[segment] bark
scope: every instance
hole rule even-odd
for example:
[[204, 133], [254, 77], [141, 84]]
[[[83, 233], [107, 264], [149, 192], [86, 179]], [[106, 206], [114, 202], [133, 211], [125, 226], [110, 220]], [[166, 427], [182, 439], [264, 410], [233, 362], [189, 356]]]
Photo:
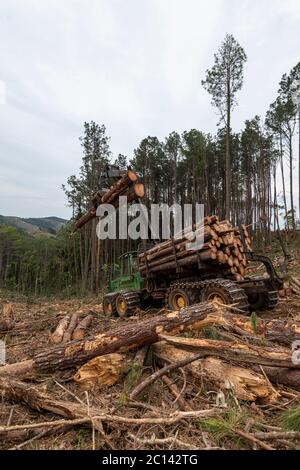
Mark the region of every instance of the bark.
[[72, 314], [70, 321], [67, 328], [64, 333], [62, 342], [63, 341], [65, 343], [71, 341], [72, 335], [77, 325], [79, 317], [79, 314], [77, 313], [73, 313], [75, 314]]
[[205, 339], [183, 338], [160, 335], [160, 338], [166, 341], [172, 345], [188, 351], [193, 351], [203, 355], [203, 357], [212, 356], [222, 358], [226, 360], [246, 363], [249, 364], [270, 366], [297, 369], [300, 369], [300, 364], [296, 364], [292, 361], [290, 349], [263, 347], [242, 343]]
[[101, 198], [101, 203], [109, 203], [115, 199], [116, 195], [120, 194], [123, 191], [132, 184], [136, 182], [138, 178], [136, 174], [132, 170], [128, 170]]
[[[170, 271], [174, 271], [179, 267], [190, 270], [206, 269], [208, 264], [221, 265], [231, 268], [235, 266], [236, 270], [228, 272], [237, 280], [241, 280], [246, 273], [245, 269], [247, 262], [239, 228], [233, 226], [226, 220], [220, 222], [213, 217], [206, 217], [203, 233], [205, 243], [200, 247], [194, 250], [191, 244], [191, 234], [194, 237], [202, 232], [201, 228], [192, 227], [196, 229], [193, 235], [192, 229], [188, 229], [186, 233], [182, 233], [177, 237], [158, 244], [139, 255], [139, 271], [144, 275], [147, 273], [155, 273], [159, 274]], [[251, 252], [251, 241], [245, 225], [242, 229], [244, 233], [246, 248]], [[199, 267], [199, 261], [205, 264]]]
[[52, 343], [57, 344], [61, 343], [63, 340], [64, 335], [66, 330], [68, 327], [70, 320], [70, 315], [66, 315], [65, 317], [61, 319], [57, 327], [53, 333], [52, 334], [50, 339]]
[[[165, 417], [158, 418], [154, 417], [134, 418], [107, 414], [100, 410], [93, 407], [88, 407], [79, 403], [74, 403], [69, 401], [56, 399], [44, 392], [29, 384], [10, 378], [0, 378], [0, 390], [2, 398], [11, 401], [19, 403], [24, 403], [32, 409], [40, 412], [44, 410], [72, 420], [84, 420], [80, 423], [91, 427], [93, 426], [98, 427], [97, 421], [101, 421], [112, 422], [126, 425], [131, 424], [135, 425], [148, 424], [174, 424], [183, 419], [198, 419], [213, 416], [219, 412], [219, 410], [211, 409], [206, 409], [197, 411], [177, 412], [171, 414]], [[0, 433], [9, 430], [14, 430], [20, 428], [20, 426], [7, 427], [5, 426], [0, 427]], [[43, 424], [56, 425], [67, 424], [64, 419], [55, 422]], [[43, 423], [38, 423], [27, 426], [39, 428]]]
[[[270, 381], [275, 384], [281, 384], [294, 389], [298, 391], [300, 390], [300, 371], [296, 369], [291, 369], [287, 368], [269, 367], [263, 366], [263, 370], [267, 376]], [[260, 369], [256, 368], [257, 372]]]
[[[265, 321], [258, 319], [255, 333], [250, 320], [246, 317], [230, 314], [227, 310], [208, 303], [201, 303], [186, 308], [179, 311], [147, 318], [134, 324], [126, 324], [104, 333], [89, 337], [85, 340], [75, 341], [65, 345], [59, 345], [42, 352], [30, 361], [2, 366], [0, 370], [0, 376], [9, 373], [22, 375], [22, 370], [26, 373], [31, 370], [50, 371], [79, 366], [97, 356], [118, 352], [124, 352], [157, 342], [161, 334], [172, 334], [192, 330], [200, 330], [212, 326], [221, 328], [238, 334], [256, 341], [278, 342], [290, 345], [295, 340], [300, 338], [300, 325], [295, 322], [279, 320]], [[284, 356], [280, 355], [279, 350], [275, 348], [267, 350], [267, 357], [274, 359], [267, 363], [256, 361], [261, 364], [273, 366], [277, 365], [275, 361], [285, 357], [285, 362], [279, 364], [280, 367], [291, 367], [291, 349], [284, 350]], [[230, 357], [238, 358], [240, 353], [242, 361], [248, 352], [253, 360], [256, 356], [254, 346], [241, 345], [241, 351], [237, 352], [237, 356], [232, 352]], [[233, 343], [220, 342], [225, 349], [219, 353], [227, 355], [227, 349], [231, 350]]]
[[12, 373], [22, 374], [22, 363], [27, 373], [30, 366], [32, 371], [48, 372], [56, 370], [62, 370], [82, 365], [95, 357], [116, 352], [125, 352], [158, 341], [160, 334], [174, 334], [190, 330], [197, 328], [198, 322], [204, 319], [210, 313], [217, 312], [217, 308], [211, 304], [207, 303], [203, 303], [179, 311], [157, 316], [143, 320], [137, 323], [123, 325], [104, 333], [93, 336], [81, 341], [74, 341], [64, 345], [59, 345], [44, 351], [35, 356], [29, 366], [28, 362], [7, 365], [0, 368], [0, 375]]
[[[257, 373], [244, 367], [234, 365], [226, 362], [218, 358], [212, 357], [207, 357], [188, 364], [185, 368], [190, 374], [199, 379], [213, 385], [218, 389], [220, 388], [224, 390], [228, 389], [229, 387], [233, 388], [235, 394], [238, 399], [249, 401], [254, 401], [258, 400], [262, 403], [266, 403], [275, 399], [275, 394], [269, 383], [261, 373]], [[193, 353], [179, 349], [163, 342], [158, 342], [153, 347], [156, 358], [160, 361], [176, 362], [193, 356]]]
[[88, 329], [92, 324], [93, 320], [93, 315], [88, 315], [80, 321], [77, 325], [75, 329], [72, 334], [72, 340], [80, 340], [84, 338]]
[[5, 302], [3, 305], [2, 309], [2, 313], [0, 317], [0, 333], [5, 333], [13, 329], [15, 325], [13, 308], [11, 304], [12, 303]]
[[97, 207], [102, 204], [112, 204], [115, 208], [119, 208], [119, 196], [127, 196], [127, 203], [130, 203], [134, 201], [144, 197], [144, 185], [137, 182], [137, 176], [132, 170], [128, 170], [121, 178], [114, 183], [108, 191], [101, 196], [98, 192], [92, 199], [93, 207], [88, 210], [80, 219], [75, 222], [74, 231], [75, 232], [84, 226], [88, 222], [92, 220], [96, 217]]

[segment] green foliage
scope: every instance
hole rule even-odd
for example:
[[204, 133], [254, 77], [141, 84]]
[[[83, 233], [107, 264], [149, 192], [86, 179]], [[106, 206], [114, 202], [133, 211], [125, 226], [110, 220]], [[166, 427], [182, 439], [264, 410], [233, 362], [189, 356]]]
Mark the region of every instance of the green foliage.
[[119, 406], [125, 406], [129, 403], [129, 399], [127, 393], [121, 393], [117, 400], [118, 407]]
[[220, 335], [218, 331], [215, 327], [209, 327], [202, 330], [202, 334], [203, 334], [205, 338], [211, 339], [218, 340], [220, 339]]
[[83, 428], [82, 428], [78, 430], [77, 435], [76, 433], [75, 443], [77, 450], [79, 450], [83, 448], [87, 442], [87, 441], [90, 442], [91, 440], [91, 434], [90, 430]]
[[198, 425], [202, 431], [208, 432], [212, 434], [217, 444], [220, 445], [225, 442], [229, 440], [234, 443], [238, 445], [242, 438], [234, 432], [234, 428], [238, 428], [243, 429], [245, 425], [246, 420], [248, 416], [246, 414], [242, 413], [235, 409], [231, 409], [225, 413], [219, 418], [209, 418], [204, 420], [198, 421]]
[[251, 328], [252, 327], [254, 333], [257, 334], [257, 320], [258, 320], [257, 316], [255, 312], [252, 312], [252, 313], [250, 317]]
[[129, 370], [125, 378], [124, 382], [124, 386], [126, 391], [131, 391], [135, 386], [138, 382], [141, 376], [143, 371], [143, 367], [138, 363], [133, 361], [129, 366]]
[[33, 236], [21, 230], [8, 226], [0, 226], [0, 257], [1, 261], [0, 280], [0, 288], [13, 289], [19, 292], [27, 295], [27, 300], [28, 304], [33, 303], [35, 295], [46, 295], [58, 293], [69, 295], [75, 295], [77, 286], [79, 281], [79, 237], [75, 236], [71, 243], [69, 239], [71, 227], [67, 224], [59, 233], [56, 237], [38, 236]]
[[283, 413], [280, 418], [280, 422], [283, 428], [289, 431], [300, 431], [300, 406], [299, 406], [292, 408]]
[[227, 107], [232, 108], [235, 103], [235, 98], [236, 92], [242, 88], [243, 80], [243, 68], [247, 58], [246, 53], [232, 35], [227, 34], [218, 51], [214, 57], [214, 64], [212, 68], [206, 71], [206, 79], [201, 83], [212, 97], [212, 105], [219, 109], [222, 118], [227, 119], [225, 118]]

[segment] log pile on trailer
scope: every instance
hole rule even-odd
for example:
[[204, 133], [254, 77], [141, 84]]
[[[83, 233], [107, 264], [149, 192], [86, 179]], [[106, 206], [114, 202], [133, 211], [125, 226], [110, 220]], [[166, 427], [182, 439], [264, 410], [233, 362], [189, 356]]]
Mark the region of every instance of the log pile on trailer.
[[[222, 270], [224, 275], [238, 281], [242, 280], [245, 276], [247, 264], [247, 259], [245, 255], [245, 250], [252, 252], [251, 239], [245, 225], [241, 225], [241, 227], [233, 227], [231, 223], [227, 220], [219, 221], [218, 216], [207, 216], [204, 220], [204, 229], [196, 229], [196, 232], [187, 231], [181, 236], [176, 236], [168, 240], [158, 244], [144, 252], [139, 254], [139, 269], [142, 274], [146, 276], [147, 274], [158, 275], [176, 270], [178, 267], [184, 270], [193, 269], [206, 269], [210, 266], [217, 266]], [[191, 235], [197, 236], [200, 232], [202, 230], [204, 238], [204, 244], [198, 249], [191, 249]]]

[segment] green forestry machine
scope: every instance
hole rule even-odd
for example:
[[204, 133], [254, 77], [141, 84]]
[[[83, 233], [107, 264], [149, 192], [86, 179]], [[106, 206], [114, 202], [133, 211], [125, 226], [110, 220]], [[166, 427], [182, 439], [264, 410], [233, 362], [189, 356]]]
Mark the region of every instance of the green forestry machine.
[[[254, 253], [251, 248], [250, 238], [245, 226], [234, 227], [227, 221], [220, 222], [216, 216], [205, 217], [204, 226], [204, 244], [199, 251], [187, 251], [187, 238], [172, 238], [161, 243], [143, 242], [137, 251], [124, 253], [121, 257], [118, 269], [111, 267], [107, 292], [103, 300], [103, 310], [106, 315], [116, 315], [123, 317], [131, 315], [139, 308], [166, 307], [172, 310], [178, 310], [196, 303], [216, 300], [223, 304], [233, 305], [240, 311], [246, 313], [263, 309], [273, 309], [278, 303], [278, 290], [282, 287], [283, 283], [269, 258]], [[104, 199], [114, 200], [114, 195], [125, 194], [135, 178], [128, 180], [127, 173], [116, 168], [112, 170], [108, 167], [103, 177], [115, 183], [109, 189], [98, 194], [98, 203], [101, 203], [101, 194], [106, 194]], [[250, 261], [262, 263], [266, 269], [264, 276], [247, 275], [246, 267]], [[88, 219], [86, 215], [82, 217], [85, 224]], [[76, 224], [82, 226], [81, 218]]]
[[132, 315], [137, 308], [166, 307], [172, 310], [177, 310], [199, 302], [218, 300], [220, 303], [233, 305], [246, 314], [251, 311], [276, 308], [278, 298], [278, 291], [282, 286], [282, 281], [278, 276], [269, 258], [255, 254], [251, 252], [246, 252], [247, 259], [265, 264], [267, 275], [259, 277], [245, 277], [239, 280], [233, 279], [231, 275], [226, 275], [220, 266], [202, 263], [199, 267], [192, 267], [188, 269], [176, 269], [166, 272], [160, 271], [158, 275], [149, 272], [148, 275], [140, 272], [138, 260], [140, 252], [124, 253], [120, 258], [120, 270], [112, 272], [108, 284], [108, 291], [103, 300], [104, 313], [108, 315], [117, 315], [121, 317]]

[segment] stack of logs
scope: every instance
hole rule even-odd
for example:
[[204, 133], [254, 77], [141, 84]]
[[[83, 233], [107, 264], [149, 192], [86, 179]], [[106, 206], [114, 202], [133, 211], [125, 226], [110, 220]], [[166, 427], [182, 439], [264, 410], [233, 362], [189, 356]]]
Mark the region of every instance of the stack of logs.
[[50, 341], [54, 344], [65, 343], [72, 340], [78, 340], [83, 339], [88, 329], [92, 325], [93, 319], [93, 315], [90, 314], [81, 319], [79, 313], [75, 313], [73, 314], [64, 316], [60, 321], [54, 332], [51, 335]]
[[[231, 276], [236, 280], [241, 280], [244, 278], [247, 265], [247, 260], [244, 251], [252, 251], [251, 244], [251, 240], [245, 225], [241, 226], [243, 233], [245, 244], [244, 246], [239, 227], [233, 227], [230, 222], [226, 220], [220, 221], [217, 216], [209, 216], [204, 218], [204, 244], [199, 250], [191, 249], [191, 237], [192, 231], [163, 242], [158, 244], [139, 255], [139, 267], [140, 271], [144, 276], [148, 273], [157, 273], [158, 275], [164, 272], [172, 271], [179, 267], [185, 269], [193, 269], [203, 265], [221, 266], [227, 275]], [[200, 229], [196, 229], [195, 236]]]
[[127, 197], [127, 202], [128, 204], [139, 199], [144, 197], [144, 185], [138, 181], [138, 176], [131, 170], [127, 170], [104, 194], [99, 192], [94, 195], [92, 199], [93, 207], [85, 214], [75, 223], [74, 232], [81, 228], [89, 221], [95, 218], [98, 206], [104, 204], [110, 204], [117, 208], [120, 206], [120, 196]]

